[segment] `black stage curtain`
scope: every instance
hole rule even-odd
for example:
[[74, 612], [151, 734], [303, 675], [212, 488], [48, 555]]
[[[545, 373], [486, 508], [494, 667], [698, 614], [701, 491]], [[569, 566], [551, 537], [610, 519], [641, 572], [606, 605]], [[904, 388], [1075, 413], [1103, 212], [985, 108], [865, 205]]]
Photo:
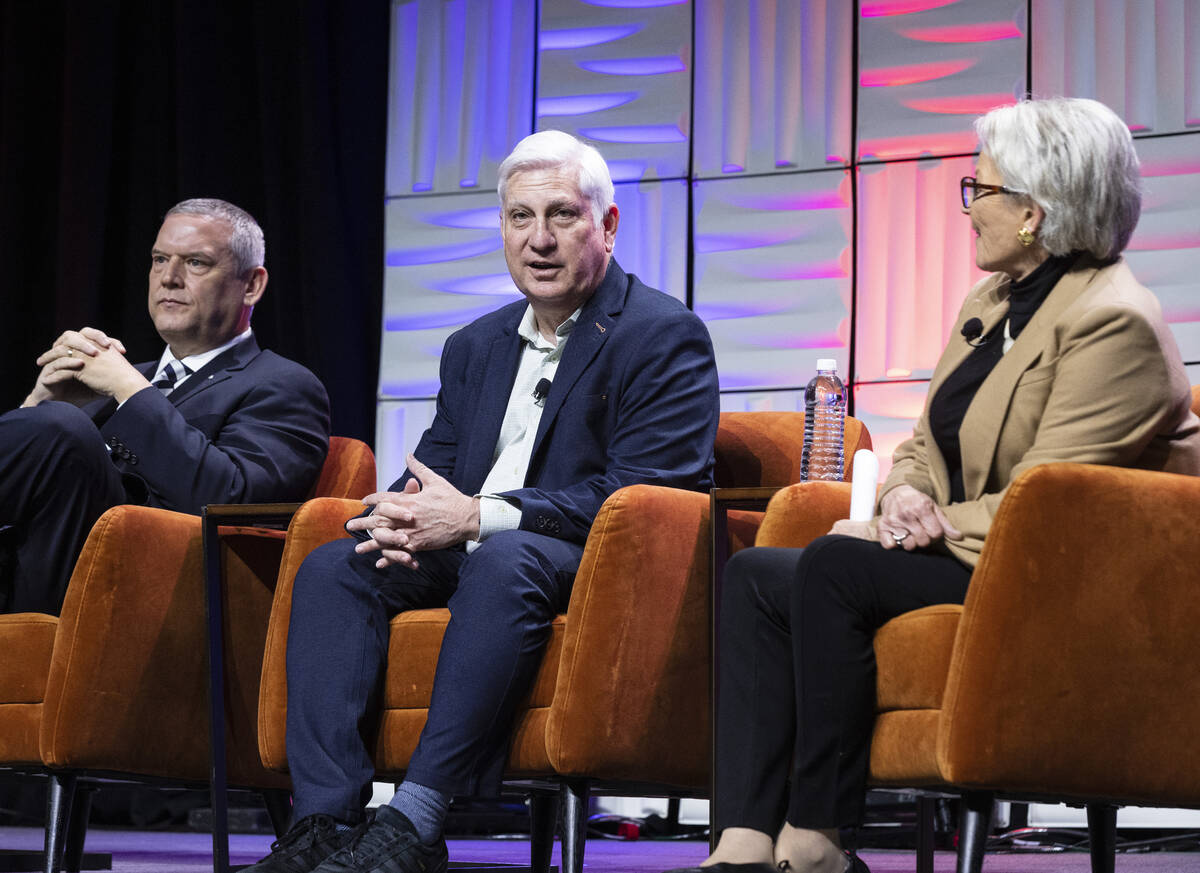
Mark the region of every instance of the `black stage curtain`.
[[389, 10], [388, 2], [220, 2], [216, 0], [1, 0], [0, 5], [0, 283], [0, 410], [17, 406], [36, 379], [35, 359], [65, 329], [93, 325], [123, 340], [135, 362], [158, 357], [162, 347], [146, 312], [148, 256], [163, 214], [173, 203], [189, 197], [216, 196], [237, 203], [256, 217], [266, 233], [269, 287], [252, 320], [261, 344], [308, 366], [322, 379], [330, 393], [334, 433], [373, 441], [382, 293], [384, 172], [387, 105]]

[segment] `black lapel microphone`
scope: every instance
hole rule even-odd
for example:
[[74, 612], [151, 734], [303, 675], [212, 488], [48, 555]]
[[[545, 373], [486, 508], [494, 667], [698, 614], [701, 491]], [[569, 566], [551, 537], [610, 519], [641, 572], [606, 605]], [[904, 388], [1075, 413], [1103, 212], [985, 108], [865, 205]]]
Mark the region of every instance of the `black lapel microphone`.
[[536, 405], [542, 405], [551, 388], [552, 382], [546, 378], [542, 378], [537, 383], [532, 393]]
[[965, 322], [961, 329], [961, 334], [969, 345], [973, 347], [979, 347], [986, 344], [986, 339], [982, 338], [983, 328], [983, 323], [981, 319], [977, 317], [972, 317]]

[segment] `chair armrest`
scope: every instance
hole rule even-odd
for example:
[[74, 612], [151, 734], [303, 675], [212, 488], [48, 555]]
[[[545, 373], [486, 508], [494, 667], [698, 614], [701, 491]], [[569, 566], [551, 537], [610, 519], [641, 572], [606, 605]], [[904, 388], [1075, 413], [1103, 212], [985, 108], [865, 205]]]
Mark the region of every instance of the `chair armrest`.
[[701, 788], [708, 784], [710, 623], [710, 532], [709, 495], [655, 486], [637, 485], [620, 489], [606, 501], [594, 521], [573, 588], [556, 689], [546, 728], [547, 754], [558, 773]]
[[1196, 725], [1200, 724], [1200, 653], [1195, 640], [1200, 621], [1200, 478], [1137, 470], [1064, 463], [1037, 466], [1012, 483], [997, 513], [972, 579], [954, 647], [938, 734], [938, 765], [944, 777], [955, 784], [1081, 797], [1101, 797], [1166, 806], [1200, 806], [1200, 757], [1194, 753]]
[[261, 670], [261, 684], [258, 702], [258, 752], [264, 765], [270, 769], [283, 772], [287, 770], [285, 737], [286, 715], [286, 652], [293, 583], [297, 572], [305, 557], [318, 546], [348, 535], [343, 527], [348, 519], [362, 512], [363, 504], [358, 499], [316, 498], [301, 505], [289, 525], [274, 593]]
[[[209, 771], [207, 652], [200, 517], [142, 506], [122, 505], [106, 511], [92, 528], [70, 581], [54, 645], [39, 737], [42, 760], [49, 766], [117, 771], [179, 779], [207, 780]], [[262, 649], [282, 544], [279, 532], [239, 527], [223, 529], [220, 544], [225, 566], [226, 630], [225, 649], [230, 781], [234, 784], [273, 787], [284, 783], [261, 769], [253, 735]]]
[[794, 484], [779, 491], [771, 500], [755, 541], [756, 546], [789, 547], [803, 547], [814, 539], [827, 533], [835, 522], [848, 517], [851, 491], [851, 483], [817, 481]]

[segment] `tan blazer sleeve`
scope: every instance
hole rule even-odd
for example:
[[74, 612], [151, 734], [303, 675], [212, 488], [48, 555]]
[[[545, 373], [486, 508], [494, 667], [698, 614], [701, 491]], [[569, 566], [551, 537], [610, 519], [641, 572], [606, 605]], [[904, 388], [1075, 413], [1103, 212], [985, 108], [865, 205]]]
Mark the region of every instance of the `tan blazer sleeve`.
[[884, 496], [890, 491], [901, 485], [906, 484], [925, 494], [932, 496], [934, 492], [933, 484], [928, 462], [928, 442], [930, 438], [925, 427], [925, 418], [923, 414], [915, 424], [913, 435], [898, 446], [893, 455], [893, 465], [879, 492], [876, 506], [877, 512]]

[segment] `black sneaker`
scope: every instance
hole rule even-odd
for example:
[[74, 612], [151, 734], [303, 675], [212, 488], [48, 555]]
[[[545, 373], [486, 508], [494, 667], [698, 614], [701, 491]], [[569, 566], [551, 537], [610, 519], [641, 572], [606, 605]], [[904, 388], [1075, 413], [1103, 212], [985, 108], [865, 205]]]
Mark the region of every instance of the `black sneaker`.
[[422, 843], [408, 818], [390, 806], [386, 805], [378, 808], [371, 823], [356, 830], [354, 841], [326, 859], [312, 873], [445, 873], [449, 865], [445, 839], [440, 837], [432, 847]]
[[270, 854], [251, 866], [243, 868], [243, 873], [310, 873], [324, 860], [352, 841], [357, 831], [353, 829], [338, 831], [336, 819], [327, 815], [315, 814], [306, 817], [292, 826], [284, 836], [272, 843]]

